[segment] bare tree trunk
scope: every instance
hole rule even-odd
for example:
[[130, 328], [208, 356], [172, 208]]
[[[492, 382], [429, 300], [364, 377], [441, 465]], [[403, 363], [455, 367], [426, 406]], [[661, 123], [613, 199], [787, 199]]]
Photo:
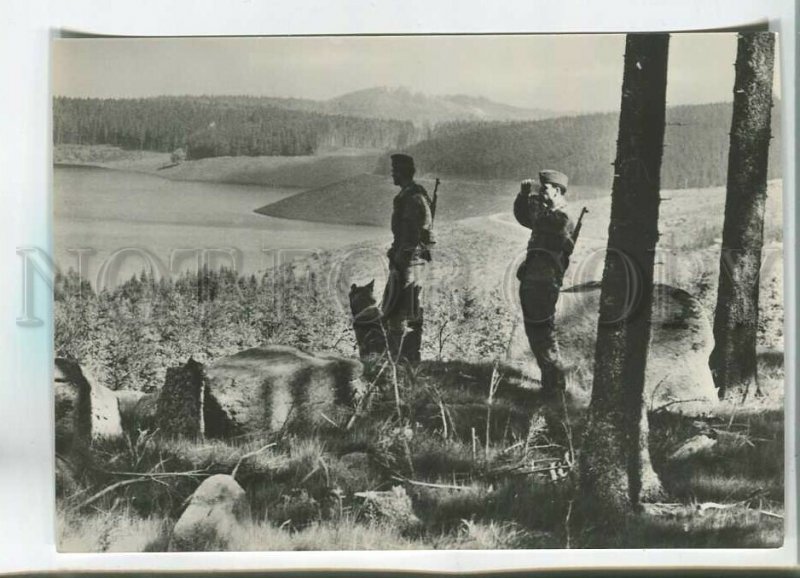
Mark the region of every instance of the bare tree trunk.
[[758, 323], [759, 277], [763, 239], [763, 225], [765, 205], [772, 101], [772, 86], [774, 55], [774, 35], [766, 33], [740, 33], [738, 44], [725, 211], [718, 292], [714, 323], [715, 346], [709, 362], [722, 399], [731, 388], [743, 387], [745, 394], [756, 380], [756, 339]]
[[658, 238], [658, 220], [660, 200], [660, 173], [663, 145], [669, 34], [629, 34], [627, 38], [608, 245], [603, 276], [596, 348], [594, 378], [588, 423], [581, 452], [581, 480], [583, 493], [595, 507], [614, 517], [623, 515], [637, 508], [641, 497], [656, 496], [662, 488], [650, 462], [647, 440], [647, 418], [643, 397], [645, 370], [649, 346], [655, 248]]

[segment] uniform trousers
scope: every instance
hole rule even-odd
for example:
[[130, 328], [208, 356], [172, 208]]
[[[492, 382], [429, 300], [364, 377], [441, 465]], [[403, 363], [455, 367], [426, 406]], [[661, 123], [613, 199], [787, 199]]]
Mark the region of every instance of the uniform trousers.
[[390, 265], [389, 275], [384, 292], [382, 306], [389, 344], [391, 354], [395, 360], [406, 360], [413, 363], [419, 362], [421, 358], [420, 354], [423, 324], [422, 287], [422, 274], [424, 270], [424, 263], [412, 261], [411, 264], [398, 266], [394, 264]]
[[560, 358], [559, 346], [555, 330], [555, 313], [563, 275], [561, 271], [552, 266], [540, 265], [535, 261], [526, 263], [520, 274], [520, 282], [519, 293], [525, 330], [531, 349], [541, 370], [541, 381], [543, 392], [546, 398], [559, 397], [566, 388], [564, 368]]

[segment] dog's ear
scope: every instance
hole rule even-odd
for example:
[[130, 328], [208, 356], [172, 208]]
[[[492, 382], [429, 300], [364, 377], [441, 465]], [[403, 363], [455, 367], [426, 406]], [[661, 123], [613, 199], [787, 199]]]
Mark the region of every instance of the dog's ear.
[[354, 282], [351, 286], [350, 290], [351, 292], [355, 292], [357, 288], [357, 286]]
[[371, 290], [374, 288], [374, 279], [370, 281], [365, 287]]

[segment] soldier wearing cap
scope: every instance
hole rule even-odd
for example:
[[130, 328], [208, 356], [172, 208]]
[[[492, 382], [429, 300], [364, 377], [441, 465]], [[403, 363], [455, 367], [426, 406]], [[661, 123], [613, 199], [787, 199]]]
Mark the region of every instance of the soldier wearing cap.
[[523, 181], [514, 203], [514, 215], [520, 224], [531, 230], [525, 261], [517, 272], [520, 283], [519, 292], [526, 335], [542, 374], [541, 383], [546, 399], [554, 399], [566, 386], [555, 330], [554, 315], [564, 274], [574, 247], [572, 236], [574, 225], [566, 213], [565, 195], [569, 178], [562, 172], [551, 170], [544, 170], [539, 173], [539, 185], [534, 192], [532, 180]]
[[413, 158], [405, 154], [392, 154], [391, 158], [393, 183], [401, 189], [394, 199], [391, 226], [393, 242], [388, 252], [390, 270], [383, 298], [383, 314], [386, 324], [391, 352], [395, 359], [405, 358], [409, 362], [419, 362], [423, 320], [423, 309], [421, 303], [422, 286], [421, 279], [425, 263], [431, 260], [430, 247], [434, 242], [431, 228], [432, 224], [431, 201], [426, 190], [414, 181], [415, 168]]

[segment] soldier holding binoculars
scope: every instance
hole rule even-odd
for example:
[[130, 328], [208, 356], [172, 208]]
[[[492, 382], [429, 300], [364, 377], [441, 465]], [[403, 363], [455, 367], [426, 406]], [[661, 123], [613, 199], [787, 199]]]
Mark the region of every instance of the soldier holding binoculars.
[[555, 330], [554, 315], [564, 274], [574, 247], [574, 225], [566, 213], [565, 195], [569, 178], [559, 171], [544, 170], [539, 173], [539, 185], [535, 191], [532, 180], [524, 180], [514, 203], [514, 215], [520, 224], [531, 230], [525, 261], [517, 272], [520, 283], [519, 292], [525, 329], [531, 349], [541, 370], [541, 382], [546, 399], [554, 399], [566, 386]]

